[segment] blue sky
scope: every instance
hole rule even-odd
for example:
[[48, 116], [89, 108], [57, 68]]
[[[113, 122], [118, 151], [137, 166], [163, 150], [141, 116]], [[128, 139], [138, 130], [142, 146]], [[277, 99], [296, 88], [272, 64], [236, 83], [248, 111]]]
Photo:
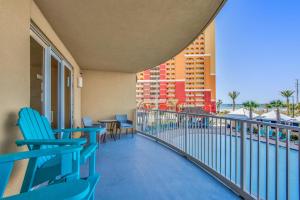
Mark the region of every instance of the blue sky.
[[224, 103], [230, 103], [231, 101], [228, 96], [229, 91], [236, 90], [241, 93], [237, 101], [239, 103], [249, 100], [254, 100], [260, 103], [265, 103], [275, 99], [283, 99], [280, 95], [280, 90], [285, 89], [295, 89], [295, 79], [300, 77], [300, 0], [228, 0], [226, 4], [216, 19], [216, 57], [217, 77], [217, 98], [222, 99]]

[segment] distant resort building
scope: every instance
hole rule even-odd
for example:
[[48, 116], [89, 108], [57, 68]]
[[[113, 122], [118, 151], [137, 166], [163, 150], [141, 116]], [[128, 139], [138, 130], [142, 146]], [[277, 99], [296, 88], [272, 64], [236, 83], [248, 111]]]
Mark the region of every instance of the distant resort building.
[[173, 58], [166, 62], [160, 65], [137, 74], [136, 95], [137, 107], [151, 108], [163, 110], [175, 110], [179, 111], [185, 108], [201, 108], [205, 111], [211, 113], [216, 113], [216, 93], [215, 50], [215, 27], [214, 22], [207, 27], [205, 31], [201, 34], [186, 48]]

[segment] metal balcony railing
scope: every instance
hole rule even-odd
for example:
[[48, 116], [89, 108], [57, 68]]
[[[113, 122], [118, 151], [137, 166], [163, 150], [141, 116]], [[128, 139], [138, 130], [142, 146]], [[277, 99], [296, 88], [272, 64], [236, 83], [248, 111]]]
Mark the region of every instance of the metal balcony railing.
[[223, 183], [241, 196], [246, 199], [300, 199], [299, 188], [300, 170], [299, 138], [300, 128], [281, 124], [270, 123], [252, 120], [245, 120], [209, 115], [202, 115], [153, 110], [138, 110], [136, 113], [136, 123], [137, 131], [160, 142], [183, 155], [218, 179]]

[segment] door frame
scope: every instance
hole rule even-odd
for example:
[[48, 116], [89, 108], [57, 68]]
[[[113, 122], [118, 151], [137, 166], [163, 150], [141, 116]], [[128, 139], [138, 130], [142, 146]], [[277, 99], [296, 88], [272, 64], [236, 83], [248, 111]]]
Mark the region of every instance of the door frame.
[[58, 110], [57, 114], [58, 124], [58, 128], [64, 128], [64, 118], [65, 114], [64, 105], [64, 70], [66, 66], [71, 72], [71, 103], [70, 101], [71, 106], [70, 110], [71, 126], [72, 127], [74, 123], [74, 72], [73, 67], [62, 55], [48, 39], [31, 20], [30, 29], [30, 36], [44, 48], [43, 73], [43, 86], [42, 105], [42, 114], [51, 122], [52, 117], [51, 116], [51, 57], [53, 56], [58, 62], [58, 80], [57, 87], [58, 85], [57, 92], [58, 92], [57, 97], [57, 104]]
[[52, 79], [51, 66], [52, 68], [51, 63], [52, 56], [58, 62], [57, 87], [57, 100], [56, 98], [57, 106], [57, 126], [58, 128], [62, 128], [61, 125], [61, 119], [62, 121], [61, 114], [61, 89], [62, 85], [61, 78], [62, 58], [55, 52], [51, 46], [48, 64], [46, 67], [47, 74], [46, 75], [48, 81], [46, 83], [47, 88], [46, 92], [48, 95], [48, 100], [46, 110], [46, 116], [48, 116], [48, 120], [52, 123], [53, 118], [52, 109], [52, 97], [51, 99], [52, 94], [51, 77]]
[[73, 91], [74, 87], [73, 83], [74, 77], [73, 68], [69, 63], [64, 60], [63, 59], [61, 64], [60, 71], [60, 81], [61, 81], [59, 105], [60, 105], [60, 121], [59, 119], [60, 124], [60, 128], [66, 128], [65, 125], [65, 83], [65, 68], [69, 69], [71, 74], [70, 81], [70, 90], [71, 94], [70, 111], [70, 120], [71, 118], [70, 124], [72, 128], [73, 126], [74, 117], [73, 119], [74, 99], [74, 93]]

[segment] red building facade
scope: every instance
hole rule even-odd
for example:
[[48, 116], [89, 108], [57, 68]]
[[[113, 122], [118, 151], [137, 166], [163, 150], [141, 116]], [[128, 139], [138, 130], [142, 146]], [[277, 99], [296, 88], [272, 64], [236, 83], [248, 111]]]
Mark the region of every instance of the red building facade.
[[216, 95], [215, 62], [214, 35], [214, 23], [212, 23], [194, 42], [176, 56], [165, 63], [151, 69], [141, 72], [137, 74], [137, 87], [136, 91], [137, 95], [137, 104], [147, 108], [152, 108], [164, 110], [179, 110], [185, 107], [199, 107], [208, 112], [216, 113]]

